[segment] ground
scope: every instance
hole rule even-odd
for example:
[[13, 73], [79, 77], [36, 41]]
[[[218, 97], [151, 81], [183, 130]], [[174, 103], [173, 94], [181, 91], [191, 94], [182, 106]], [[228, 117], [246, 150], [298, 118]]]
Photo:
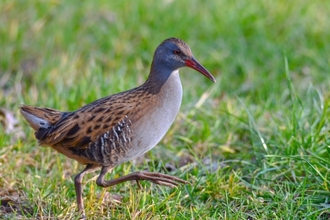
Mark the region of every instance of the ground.
[[6, 219], [53, 219], [78, 219], [73, 179], [84, 167], [51, 149], [38, 146], [32, 130], [19, 114], [18, 107], [23, 104], [56, 108], [64, 111], [74, 110], [96, 99], [134, 87], [143, 83], [147, 76], [155, 48], [167, 37], [179, 37], [189, 44], [195, 56], [218, 80], [215, 84], [191, 69], [181, 69], [181, 78], [184, 90], [183, 102], [177, 119], [163, 140], [142, 158], [119, 166], [107, 178], [113, 178], [140, 170], [160, 171], [188, 180], [191, 184], [171, 189], [143, 182], [141, 191], [135, 183], [125, 183], [104, 190], [95, 184], [95, 173], [84, 177], [84, 197], [87, 216], [92, 219], [211, 219], [328, 219], [330, 215], [330, 173], [329, 146], [330, 86], [329, 75], [330, 3], [322, 0], [308, 1], [262, 1], [255, 2], [239, 0], [197, 1], [108, 1], [104, 0], [88, 1], [22, 1], [16, 0], [0, 2], [0, 105], [1, 109], [0, 144], [0, 217]]

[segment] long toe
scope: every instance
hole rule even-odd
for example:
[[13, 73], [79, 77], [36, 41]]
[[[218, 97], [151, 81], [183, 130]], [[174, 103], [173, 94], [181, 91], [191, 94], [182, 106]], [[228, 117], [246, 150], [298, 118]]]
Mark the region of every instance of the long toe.
[[186, 184], [190, 183], [186, 181], [176, 177], [160, 173], [155, 173], [151, 172], [141, 171], [134, 174], [137, 175], [140, 180], [147, 180], [152, 182], [156, 184], [163, 185], [171, 187], [175, 187], [179, 185], [180, 184]]

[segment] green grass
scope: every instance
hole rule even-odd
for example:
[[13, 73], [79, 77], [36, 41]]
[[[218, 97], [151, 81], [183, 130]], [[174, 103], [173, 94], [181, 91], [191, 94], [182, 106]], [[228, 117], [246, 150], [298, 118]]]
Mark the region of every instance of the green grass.
[[[73, 178], [84, 167], [51, 149], [38, 146], [32, 131], [19, 115], [18, 108], [22, 103], [66, 110], [74, 110], [96, 99], [140, 85], [147, 77], [153, 53], [160, 42], [171, 36], [179, 37], [189, 44], [198, 60], [217, 77], [217, 83], [213, 84], [203, 76], [187, 68], [180, 71], [185, 94], [180, 113], [166, 137], [140, 161], [119, 165], [107, 178], [112, 178], [143, 169], [166, 172], [190, 181], [191, 185], [171, 189], [144, 182], [142, 191], [133, 183], [121, 184], [104, 190], [96, 185], [92, 174], [85, 177], [84, 199], [87, 216], [92, 219], [112, 218], [117, 219], [328, 219], [330, 215], [330, 94], [329, 90], [330, 52], [330, 3], [322, 0], [308, 1], [261, 1], [255, 2], [239, 0], [199, 1], [105, 1], [7, 1], [0, 2], [0, 107], [16, 113], [26, 137], [17, 139], [14, 134], [5, 134], [3, 125], [0, 130], [0, 218], [77, 219]], [[109, 199], [101, 200], [114, 193], [122, 198], [120, 203], [111, 203]], [[174, 172], [163, 171], [168, 163], [176, 167]]]

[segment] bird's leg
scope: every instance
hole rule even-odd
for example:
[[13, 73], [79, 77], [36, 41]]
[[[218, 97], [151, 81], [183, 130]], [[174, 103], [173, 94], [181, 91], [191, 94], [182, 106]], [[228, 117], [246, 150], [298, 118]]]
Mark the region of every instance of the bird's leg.
[[136, 182], [140, 190], [142, 190], [142, 187], [139, 181], [140, 180], [136, 180]]
[[117, 178], [118, 179], [108, 180], [108, 181], [104, 179], [105, 174], [112, 170], [112, 167], [102, 167], [101, 173], [100, 174], [96, 181], [97, 185], [101, 186], [102, 187], [107, 187], [115, 185], [123, 182], [130, 181], [134, 180], [138, 182], [140, 180], [147, 180], [152, 182], [156, 184], [172, 187], [178, 186], [180, 183], [185, 184], [186, 184], [190, 183], [186, 181], [176, 177], [160, 173], [147, 172], [145, 171], [135, 172], [125, 176]]
[[78, 210], [81, 215], [81, 218], [84, 219], [86, 218], [84, 210], [84, 207], [82, 195], [82, 180], [85, 174], [89, 173], [95, 170], [97, 168], [92, 164], [88, 164], [83, 171], [76, 175], [74, 179], [75, 188], [76, 194], [77, 203], [78, 207]]

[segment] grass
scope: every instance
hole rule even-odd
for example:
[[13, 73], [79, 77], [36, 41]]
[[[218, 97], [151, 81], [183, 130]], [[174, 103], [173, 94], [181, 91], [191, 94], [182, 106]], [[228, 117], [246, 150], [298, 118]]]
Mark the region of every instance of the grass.
[[[144, 190], [138, 190], [135, 184], [127, 183], [106, 189], [97, 187], [93, 173], [84, 179], [85, 186], [84, 195], [87, 216], [92, 219], [108, 218], [119, 219], [328, 219], [330, 215], [330, 150], [329, 146], [330, 114], [329, 72], [330, 4], [322, 0], [308, 1], [266, 1], [252, 2], [240, 0], [228, 1], [124, 1], [0, 1], [0, 107], [15, 113], [21, 122], [14, 133], [6, 133], [4, 125], [0, 129], [0, 217], [6, 219], [18, 218], [23, 219], [77, 219], [73, 178], [84, 167], [50, 149], [37, 146], [32, 131], [19, 115], [18, 108], [21, 103], [67, 110], [74, 110], [98, 98], [134, 87], [144, 82], [148, 74], [153, 52], [161, 41], [171, 36], [180, 37], [190, 45], [196, 58], [217, 77], [217, 83], [213, 84], [201, 75], [187, 69], [181, 69], [184, 96], [180, 113], [166, 137], [140, 160], [118, 166], [108, 178], [118, 177], [133, 171], [146, 169], [165, 172], [188, 180], [193, 184], [172, 189], [143, 183]], [[112, 203], [108, 196], [117, 196], [120, 202]], [[19, 129], [23, 129], [25, 137], [17, 135]], [[166, 171], [169, 165], [176, 168], [173, 172]]]

